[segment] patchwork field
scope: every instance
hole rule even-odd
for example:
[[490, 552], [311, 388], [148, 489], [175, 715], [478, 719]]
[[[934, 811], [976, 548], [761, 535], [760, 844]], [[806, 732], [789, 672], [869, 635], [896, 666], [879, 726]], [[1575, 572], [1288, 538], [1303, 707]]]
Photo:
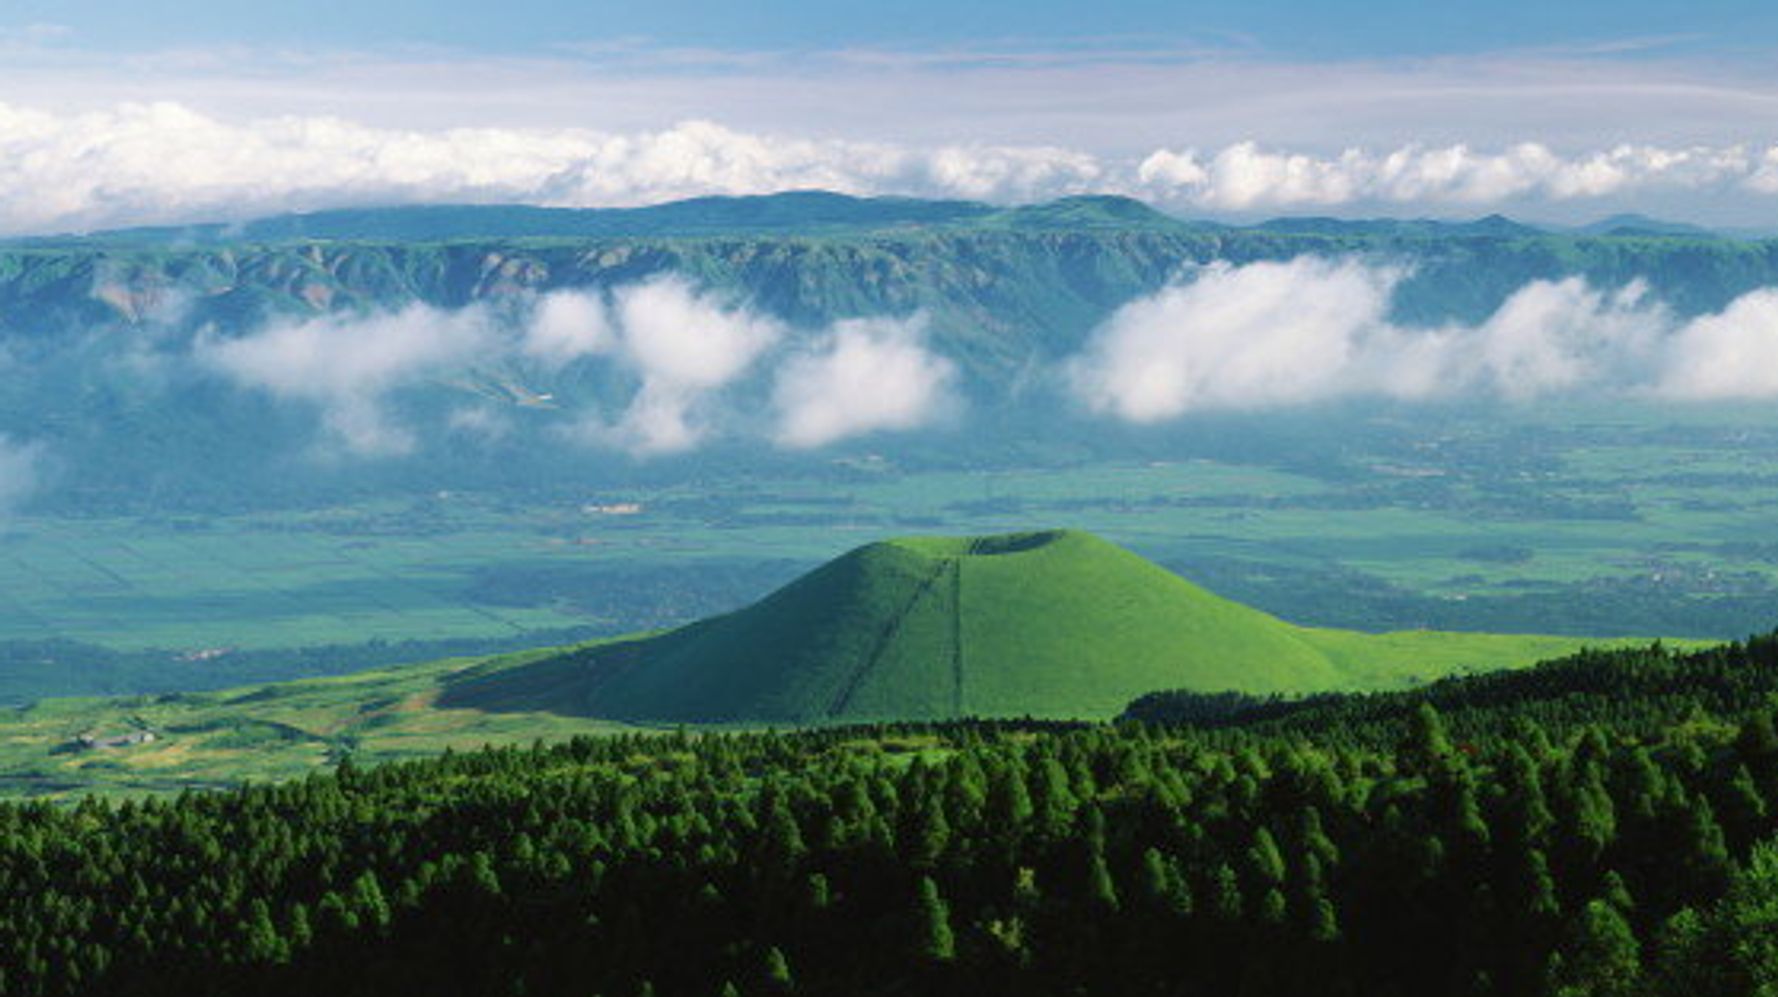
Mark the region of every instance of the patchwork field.
[[[573, 655], [547, 650], [374, 669], [349, 675], [207, 692], [43, 700], [23, 707], [0, 708], [0, 798], [159, 794], [296, 778], [337, 765], [347, 754], [360, 763], [398, 761], [501, 744], [670, 729], [668, 724], [622, 724], [561, 709], [575, 701], [545, 694], [528, 705], [485, 702], [485, 690], [512, 681], [538, 692], [538, 676], [577, 668], [591, 643]], [[1576, 639], [1428, 633], [1369, 635], [1312, 630], [1310, 640], [1339, 665], [1340, 683], [1381, 690], [1471, 670], [1478, 661], [1519, 666], [1571, 651], [1585, 643]]]
[[[536, 656], [523, 654], [486, 659], [453, 660], [237, 690], [117, 698], [49, 699], [24, 708], [0, 710], [0, 796], [168, 792], [288, 779], [335, 764], [346, 754], [367, 762], [431, 756], [448, 749], [469, 750], [485, 745], [611, 732], [627, 728], [608, 722], [543, 713], [493, 713], [435, 708], [435, 701], [447, 683], [463, 675], [522, 664]], [[137, 731], [152, 731], [151, 741], [80, 748], [78, 737], [124, 740]]]
[[[1027, 464], [961, 470], [862, 455], [776, 474], [708, 474], [689, 484], [543, 493], [445, 493], [316, 509], [222, 515], [16, 517], [0, 528], [0, 649], [8, 653], [0, 700], [20, 701], [53, 692], [204, 688], [671, 625], [745, 604], [836, 553], [873, 538], [911, 533], [979, 534], [1062, 525], [1094, 531], [1221, 593], [1299, 624], [1380, 631], [1421, 629], [1732, 638], [1771, 628], [1778, 596], [1778, 427], [1763, 412], [1534, 410], [1490, 420], [1454, 416], [1415, 426], [1376, 416], [1349, 433], [1291, 424], [1223, 447], [1252, 449], [1246, 461], [1174, 453], [1213, 445], [1157, 441], [1154, 459], [1071, 461], [1055, 452]], [[392, 645], [412, 640], [464, 643], [397, 654]], [[102, 669], [99, 648], [134, 656]]]

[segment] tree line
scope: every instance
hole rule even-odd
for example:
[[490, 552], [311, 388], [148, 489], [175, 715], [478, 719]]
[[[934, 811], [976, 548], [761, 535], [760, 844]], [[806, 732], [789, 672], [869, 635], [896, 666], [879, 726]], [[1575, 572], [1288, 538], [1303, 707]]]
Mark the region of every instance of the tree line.
[[1390, 697], [1333, 697], [1293, 704], [1223, 700], [1187, 719], [1139, 709], [1147, 720], [1113, 725], [971, 723], [727, 734], [634, 735], [485, 750], [365, 769], [353, 764], [290, 783], [167, 798], [0, 805], [0, 995], [179, 994], [842, 995], [959, 994], [1297, 995], [1759, 995], [1778, 987], [1778, 743], [1773, 703], [1778, 644], [1767, 638], [1697, 655], [1650, 649], [1590, 653], [1518, 674], [1461, 679]]

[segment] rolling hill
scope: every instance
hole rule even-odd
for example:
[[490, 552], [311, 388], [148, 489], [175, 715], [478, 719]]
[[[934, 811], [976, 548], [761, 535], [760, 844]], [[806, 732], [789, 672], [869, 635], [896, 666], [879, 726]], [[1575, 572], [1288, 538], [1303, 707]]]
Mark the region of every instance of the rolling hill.
[[919, 537], [874, 543], [852, 551], [744, 609], [655, 636], [596, 645], [454, 685], [439, 699], [444, 706], [494, 712], [537, 711], [653, 723], [833, 723], [982, 716], [1105, 719], [1144, 692], [1173, 687], [1268, 694], [1388, 687], [1462, 667], [1489, 668], [1520, 664], [1576, 646], [1574, 639], [1431, 633], [1372, 635], [1302, 628], [1211, 593], [1126, 550], [1085, 532], [1056, 530], [972, 538]]
[[663, 633], [479, 658], [460, 658], [222, 691], [44, 701], [0, 712], [0, 795], [166, 792], [299, 777], [349, 755], [371, 761], [419, 758], [454, 749], [683, 724], [781, 725], [978, 716], [1110, 720], [1139, 696], [1160, 690], [1262, 694], [1397, 689], [1462, 672], [1523, 666], [1599, 643], [1578, 638], [1417, 631], [1382, 634], [1303, 628], [1213, 594], [1130, 552], [1085, 532], [1059, 530], [973, 538], [918, 537], [870, 544], [847, 553], [746, 608]]

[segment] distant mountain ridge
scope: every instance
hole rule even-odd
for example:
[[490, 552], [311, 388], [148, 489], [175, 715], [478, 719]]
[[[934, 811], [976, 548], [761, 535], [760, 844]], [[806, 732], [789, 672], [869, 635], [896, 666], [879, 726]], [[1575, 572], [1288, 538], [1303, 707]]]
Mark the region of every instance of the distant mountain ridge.
[[[1363, 259], [1399, 269], [1390, 318], [1408, 328], [1481, 323], [1530, 282], [1580, 278], [1601, 289], [1639, 283], [1679, 317], [1720, 311], [1741, 294], [1778, 284], [1778, 243], [1697, 236], [1590, 235], [1533, 229], [1499, 217], [1463, 223], [1300, 219], [1237, 227], [1175, 219], [1129, 197], [1081, 196], [1019, 207], [795, 192], [751, 198], [705, 198], [646, 208], [605, 210], [440, 206], [318, 213], [229, 226], [155, 229], [0, 244], [0, 354], [25, 365], [0, 387], [0, 424], [33, 428], [29, 437], [82, 474], [66, 483], [106, 503], [133, 504], [143, 480], [163, 481], [158, 496], [276, 495], [302, 487], [329, 490], [320, 469], [295, 481], [274, 462], [313, 444], [313, 423], [184, 363], [150, 366], [190, 381], [181, 392], [162, 392], [140, 364], [110, 361], [141, 352], [174, 361], [201, 336], [232, 337], [321, 316], [372, 316], [422, 306], [446, 313], [484, 304], [497, 317], [522, 316], [537, 298], [562, 290], [597, 295], [667, 275], [785, 325], [785, 350], [801, 349], [836, 322], [863, 318], [918, 319], [929, 347], [957, 367], [956, 388], [981, 439], [1003, 427], [993, 451], [1057, 430], [1055, 393], [1032, 387], [1082, 349], [1117, 309], [1190, 278], [1203, 267], [1283, 261], [1306, 255]], [[435, 415], [465, 402], [462, 386], [495, 378], [608, 420], [631, 383], [593, 358], [555, 370], [465, 371], [404, 391], [400, 401]], [[410, 464], [426, 489], [563, 478], [565, 462], [541, 459], [539, 448], [429, 436]], [[1081, 422], [1065, 427], [1092, 447], [1121, 446], [1122, 429]], [[769, 363], [731, 389], [763, 400]], [[524, 427], [539, 426], [536, 409], [507, 412]], [[391, 481], [408, 472], [387, 461]]]
[[1574, 231], [1587, 235], [1623, 237], [1651, 237], [1711, 238], [1717, 235], [1713, 230], [1693, 224], [1666, 221], [1635, 213], [1625, 213], [1611, 216], [1578, 228]]
[[861, 198], [811, 189], [756, 197], [704, 197], [633, 208], [570, 208], [523, 205], [417, 205], [330, 210], [275, 216], [234, 224], [145, 227], [94, 233], [90, 239], [153, 244], [302, 241], [431, 241], [474, 238], [654, 236], [756, 233], [831, 227], [851, 229], [941, 223], [992, 214], [996, 209], [976, 202], [887, 197]]
[[277, 215], [243, 221], [136, 227], [9, 240], [14, 245], [59, 246], [90, 244], [149, 246], [197, 246], [315, 242], [445, 242], [486, 239], [692, 238], [714, 236], [856, 234], [903, 229], [968, 230], [1134, 230], [1164, 232], [1246, 232], [1317, 236], [1399, 239], [1528, 239], [1556, 232], [1602, 237], [1663, 235], [1714, 239], [1711, 229], [1624, 213], [1571, 229], [1530, 224], [1493, 214], [1471, 220], [1285, 216], [1245, 225], [1179, 218], [1127, 195], [1079, 194], [1042, 202], [1008, 206], [968, 200], [885, 196], [858, 196], [813, 189], [759, 195], [707, 196], [634, 207], [582, 208], [487, 204], [371, 206]]
[[625, 237], [696, 237], [722, 235], [853, 233], [909, 228], [939, 228], [962, 225], [1015, 229], [1072, 228], [1132, 228], [1193, 230], [1212, 226], [1173, 218], [1133, 198], [1107, 195], [1082, 195], [1036, 204], [1006, 207], [965, 200], [933, 200], [903, 197], [857, 197], [816, 189], [752, 196], [713, 196], [625, 208], [574, 208], [527, 205], [453, 204], [352, 208], [273, 216], [240, 222], [141, 227], [15, 240], [26, 245], [114, 244], [144, 246], [195, 246], [300, 242], [432, 242], [477, 239], [579, 239]]
[[1350, 219], [1326, 217], [1283, 217], [1262, 222], [1252, 228], [1270, 232], [1332, 236], [1358, 236], [1400, 238], [1474, 238], [1505, 239], [1534, 237], [1547, 234], [1547, 229], [1518, 222], [1497, 213], [1470, 221], [1456, 221], [1425, 219]]

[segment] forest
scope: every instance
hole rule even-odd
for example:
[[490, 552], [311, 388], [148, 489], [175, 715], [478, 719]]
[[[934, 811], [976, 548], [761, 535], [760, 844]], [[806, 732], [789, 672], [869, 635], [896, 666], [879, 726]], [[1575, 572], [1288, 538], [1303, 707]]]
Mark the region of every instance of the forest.
[[1416, 691], [1291, 702], [1180, 696], [1150, 698], [1119, 725], [978, 722], [727, 733], [661, 732], [482, 750], [371, 768], [346, 759], [325, 775], [229, 792], [0, 808], [0, 994], [284, 994], [743, 995], [759, 994], [1758, 995], [1778, 988], [1778, 635], [1693, 653], [1654, 647], [1582, 654], [1520, 673], [1447, 680]]

